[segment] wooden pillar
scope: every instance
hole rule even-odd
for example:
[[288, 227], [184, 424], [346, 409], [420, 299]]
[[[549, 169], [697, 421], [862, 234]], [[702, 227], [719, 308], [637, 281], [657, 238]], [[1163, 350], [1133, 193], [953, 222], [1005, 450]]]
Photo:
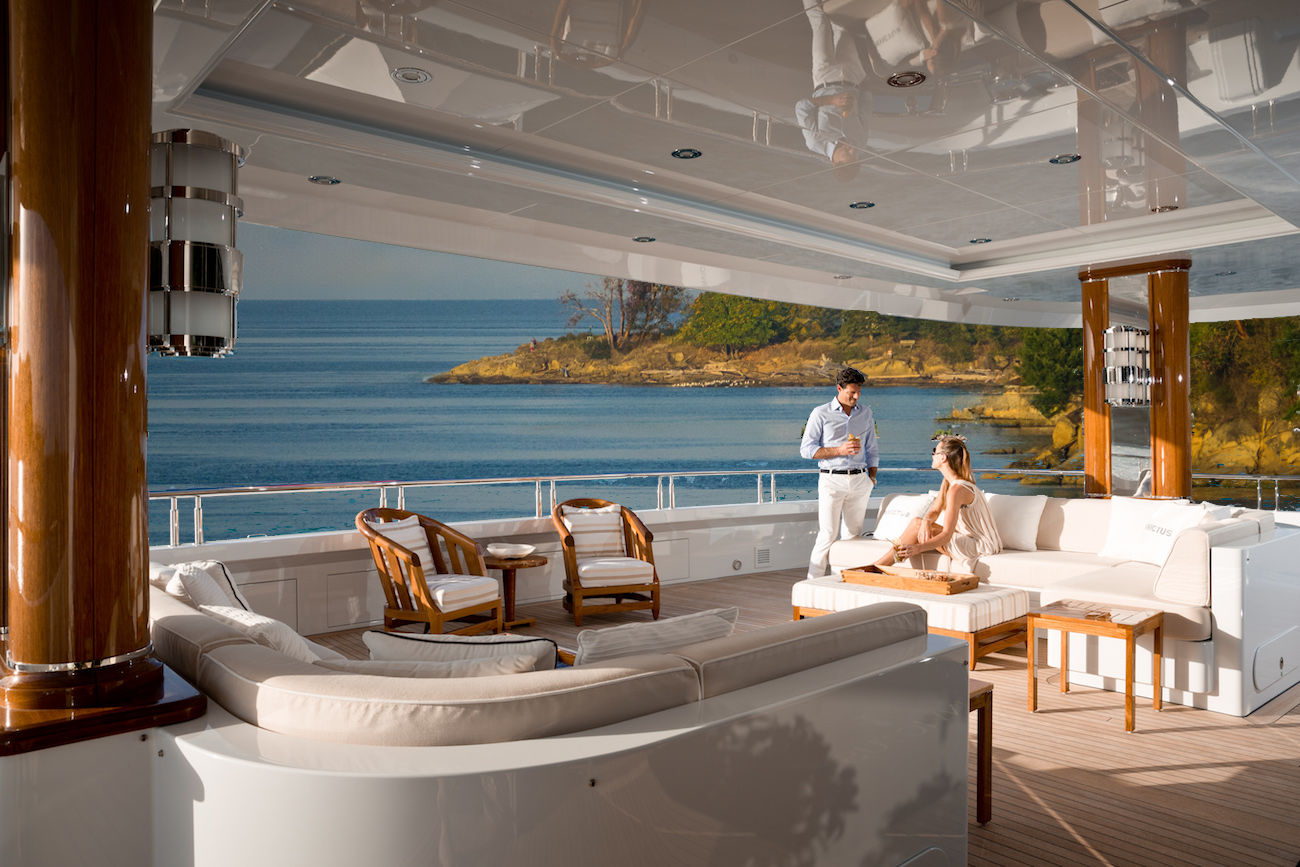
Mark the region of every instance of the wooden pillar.
[[1191, 461], [1190, 353], [1189, 336], [1189, 287], [1188, 270], [1190, 262], [1148, 273], [1152, 391], [1151, 418], [1153, 497], [1191, 497], [1192, 478]]
[[162, 665], [149, 654], [146, 581], [147, 553], [145, 438], [150, 127], [152, 11], [151, 0], [10, 0], [8, 7], [12, 230], [8, 389], [7, 636], [0, 694], [8, 708], [93, 707], [161, 696]]
[[1110, 406], [1105, 402], [1103, 375], [1105, 361], [1103, 353], [1104, 332], [1109, 326], [1108, 280], [1104, 278], [1086, 279], [1081, 274], [1082, 284], [1084, 387], [1083, 400], [1083, 422], [1085, 485], [1085, 496], [1108, 496], [1111, 492], [1111, 435]]

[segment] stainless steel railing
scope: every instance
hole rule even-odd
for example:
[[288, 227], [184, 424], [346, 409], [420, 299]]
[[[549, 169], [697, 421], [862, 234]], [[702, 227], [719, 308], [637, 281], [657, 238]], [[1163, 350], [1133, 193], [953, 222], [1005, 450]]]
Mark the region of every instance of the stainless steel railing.
[[[529, 484], [534, 485], [534, 517], [546, 517], [558, 501], [557, 484], [569, 482], [603, 482], [634, 479], [656, 479], [657, 509], [676, 509], [676, 480], [685, 478], [755, 475], [757, 504], [778, 502], [778, 477], [816, 475], [816, 468], [787, 470], [658, 472], [442, 480], [390, 481], [205, 488], [150, 492], [150, 501], [169, 501], [169, 546], [180, 545], [180, 500], [193, 499], [194, 545], [204, 542], [203, 498], [343, 492], [353, 490], [376, 489], [378, 507], [388, 507], [391, 496], [395, 496], [397, 509], [405, 508], [407, 490], [446, 487], [472, 487]], [[1273, 509], [1278, 510], [1282, 482], [1300, 482], [1300, 475], [1271, 476], [1196, 473], [1193, 480], [1220, 480], [1239, 484], [1256, 482], [1256, 508], [1263, 508], [1264, 482], [1273, 482]], [[1060, 479], [1083, 476], [1083, 472], [1075, 470], [984, 468], [972, 470], [976, 476], [1042, 476]], [[884, 474], [930, 471], [929, 467], [881, 467], [879, 473]]]

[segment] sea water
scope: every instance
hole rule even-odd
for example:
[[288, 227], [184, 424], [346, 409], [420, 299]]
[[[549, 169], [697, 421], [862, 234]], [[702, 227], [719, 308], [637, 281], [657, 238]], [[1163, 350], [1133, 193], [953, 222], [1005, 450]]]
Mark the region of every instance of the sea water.
[[[568, 311], [556, 301], [245, 301], [239, 304], [239, 334], [235, 354], [223, 359], [149, 358], [149, 485], [151, 493], [177, 493], [183, 542], [192, 541], [193, 498], [180, 495], [185, 489], [284, 484], [501, 478], [632, 473], [673, 473], [677, 506], [756, 500], [758, 472], [816, 468], [797, 454], [801, 431], [811, 409], [835, 396], [831, 381], [823, 388], [699, 388], [593, 385], [430, 385], [425, 378], [477, 357], [513, 352], [520, 346], [588, 326], [567, 327]], [[877, 417], [882, 468], [923, 468], [919, 472], [881, 474], [879, 492], [936, 488], [939, 475], [929, 470], [932, 434], [942, 425], [966, 435], [977, 467], [1003, 467], [1011, 459], [993, 450], [1029, 450], [1044, 445], [1045, 432], [973, 424], [943, 425], [937, 419], [980, 398], [977, 392], [953, 388], [867, 387], [861, 398]], [[357, 511], [379, 504], [377, 486], [347, 493], [204, 497], [202, 504], [206, 541], [350, 527]], [[533, 515], [537, 488], [533, 483], [408, 490], [406, 507], [449, 521]], [[556, 497], [599, 496], [645, 509], [657, 504], [658, 479], [558, 483]], [[816, 474], [776, 477], [777, 499], [815, 498]], [[167, 543], [169, 501], [150, 502], [150, 544]], [[1015, 481], [980, 480], [984, 490], [1020, 490]], [[705, 471], [728, 471], [722, 478], [689, 475]]]

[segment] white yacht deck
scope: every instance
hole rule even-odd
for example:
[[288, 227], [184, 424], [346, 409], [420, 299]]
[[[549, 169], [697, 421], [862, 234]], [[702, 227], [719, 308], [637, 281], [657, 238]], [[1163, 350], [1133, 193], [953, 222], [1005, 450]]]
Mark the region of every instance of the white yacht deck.
[[[1027, 712], [1025, 653], [1017, 648], [982, 658], [974, 677], [994, 684], [993, 765], [994, 817], [987, 826], [976, 825], [973, 781], [971, 786], [969, 864], [989, 867], [1071, 865], [1214, 865], [1218, 867], [1293, 867], [1300, 859], [1300, 713], [1300, 695], [1295, 688], [1245, 719], [1166, 703], [1159, 714], [1139, 700], [1136, 732], [1123, 732], [1123, 695], [1075, 685], [1064, 695], [1057, 691], [1058, 671], [1040, 666], [1039, 712]], [[743, 632], [790, 619], [790, 586], [803, 577], [803, 570], [791, 569], [666, 586], [662, 617], [733, 604], [742, 609], [736, 627]], [[550, 637], [571, 648], [579, 631], [558, 601], [519, 605], [519, 616], [538, 618], [535, 626], [517, 631]], [[349, 656], [366, 657], [359, 630], [311, 636]], [[587, 616], [584, 628], [597, 628], [648, 619], [644, 612]], [[970, 719], [972, 782], [974, 778], [975, 718]]]

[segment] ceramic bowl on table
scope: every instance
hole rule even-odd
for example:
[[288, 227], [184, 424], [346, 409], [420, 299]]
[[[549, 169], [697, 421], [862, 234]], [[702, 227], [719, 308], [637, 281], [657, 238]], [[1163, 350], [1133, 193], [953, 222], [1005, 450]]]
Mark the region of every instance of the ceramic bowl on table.
[[486, 546], [487, 552], [494, 556], [504, 558], [517, 558], [527, 556], [535, 550], [535, 546], [526, 544], [506, 543], [491, 543]]

